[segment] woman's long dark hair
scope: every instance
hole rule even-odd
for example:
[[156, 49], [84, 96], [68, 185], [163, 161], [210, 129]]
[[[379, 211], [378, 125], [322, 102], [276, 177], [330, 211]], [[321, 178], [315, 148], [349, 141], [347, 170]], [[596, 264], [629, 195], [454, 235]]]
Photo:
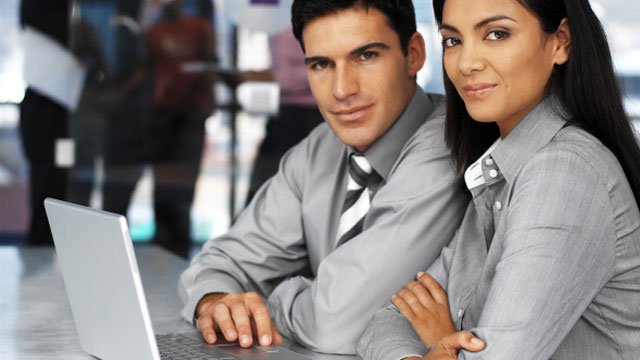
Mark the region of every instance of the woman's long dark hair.
[[[616, 157], [620, 163], [632, 188], [636, 201], [640, 205], [640, 149], [623, 106], [621, 93], [613, 67], [609, 46], [602, 26], [587, 0], [517, 0], [538, 17], [544, 32], [552, 33], [557, 30], [563, 18], [567, 18], [571, 34], [570, 55], [566, 63], [555, 68], [550, 81], [550, 91], [557, 93], [566, 109], [573, 117], [568, 122], [580, 126], [600, 140]], [[459, 171], [463, 170], [479, 157], [500, 136], [496, 123], [483, 123], [472, 120], [463, 102], [445, 71], [444, 77], [447, 105], [445, 136]], [[445, 0], [433, 0], [433, 7], [438, 24], [442, 24], [442, 13]]]

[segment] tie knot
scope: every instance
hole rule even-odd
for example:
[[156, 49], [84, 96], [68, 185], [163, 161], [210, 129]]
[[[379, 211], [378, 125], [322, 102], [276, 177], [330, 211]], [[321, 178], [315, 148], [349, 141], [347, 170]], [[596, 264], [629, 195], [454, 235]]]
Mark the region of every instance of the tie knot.
[[364, 156], [355, 154], [351, 154], [348, 164], [349, 175], [356, 183], [362, 187], [366, 187], [377, 175], [367, 160]]

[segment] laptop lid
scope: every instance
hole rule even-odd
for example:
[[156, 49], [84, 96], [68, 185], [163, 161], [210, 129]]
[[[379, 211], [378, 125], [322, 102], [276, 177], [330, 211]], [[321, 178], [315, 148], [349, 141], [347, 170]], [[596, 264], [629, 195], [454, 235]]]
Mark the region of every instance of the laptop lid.
[[[125, 216], [85, 207], [47, 197], [44, 203], [54, 240], [55, 247], [75, 323], [83, 350], [103, 360], [159, 360], [160, 356], [148, 309]], [[203, 345], [219, 348], [234, 358], [258, 360], [290, 360], [309, 359], [307, 357], [285, 348], [264, 348], [257, 346], [245, 349], [234, 343], [230, 343], [221, 338], [216, 346], [206, 345], [197, 331], [178, 334], [192, 340], [195, 347]]]
[[108, 360], [132, 359], [149, 360], [160, 360], [136, 260], [131, 241], [126, 220], [124, 216], [88, 208], [62, 201], [48, 198], [44, 203], [66, 289], [82, 348], [87, 352], [101, 359]]

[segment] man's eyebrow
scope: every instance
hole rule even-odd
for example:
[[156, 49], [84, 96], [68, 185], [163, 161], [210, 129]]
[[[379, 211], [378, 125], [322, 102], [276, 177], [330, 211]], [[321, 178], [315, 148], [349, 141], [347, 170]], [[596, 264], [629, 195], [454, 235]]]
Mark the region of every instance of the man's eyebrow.
[[[474, 31], [484, 27], [489, 24], [496, 21], [503, 20], [509, 20], [517, 23], [518, 22], [514, 19], [505, 15], [496, 15], [485, 19], [481, 21], [474, 25]], [[447, 30], [459, 33], [460, 31], [455, 27], [446, 23], [442, 23], [439, 27], [440, 30]]]
[[313, 63], [328, 61], [330, 61], [331, 60], [327, 57], [321, 56], [314, 56], [312, 57], [305, 57], [304, 61], [305, 65], [309, 65]]
[[385, 50], [390, 49], [390, 46], [384, 43], [380, 42], [375, 42], [367, 44], [366, 44], [357, 48], [353, 50], [349, 53], [351, 56], [360, 54], [369, 50], [374, 49]]
[[[385, 50], [390, 49], [390, 46], [384, 43], [380, 42], [372, 42], [374, 43], [369, 43], [352, 50], [349, 53], [350, 56], [361, 54], [361, 53], [372, 49], [376, 49]], [[304, 61], [306, 65], [314, 63], [328, 61], [332, 61], [328, 57], [322, 56], [313, 56], [311, 57], [306, 57]]]

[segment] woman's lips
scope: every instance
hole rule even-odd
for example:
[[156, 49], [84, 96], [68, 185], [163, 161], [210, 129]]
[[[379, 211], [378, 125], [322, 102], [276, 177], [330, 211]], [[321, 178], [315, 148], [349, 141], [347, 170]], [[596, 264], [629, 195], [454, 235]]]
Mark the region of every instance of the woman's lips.
[[481, 99], [489, 94], [492, 90], [496, 88], [496, 84], [480, 83], [468, 85], [463, 87], [466, 97], [472, 100]]

